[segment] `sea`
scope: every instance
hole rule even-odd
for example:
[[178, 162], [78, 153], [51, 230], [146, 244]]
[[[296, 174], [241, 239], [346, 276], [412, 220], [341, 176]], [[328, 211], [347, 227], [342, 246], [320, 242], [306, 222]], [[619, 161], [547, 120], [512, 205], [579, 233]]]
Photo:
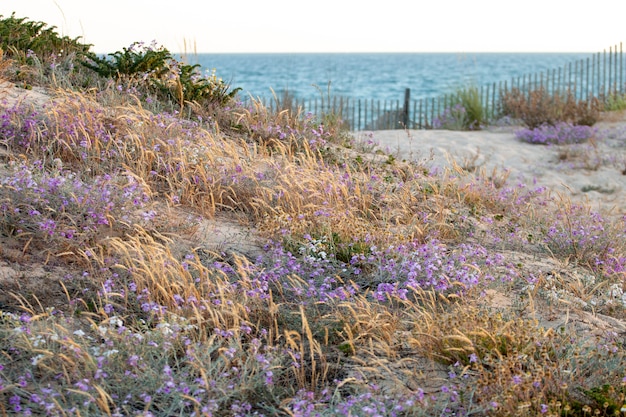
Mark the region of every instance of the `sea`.
[[197, 54], [183, 59], [190, 64], [200, 64], [201, 70], [209, 74], [214, 71], [216, 76], [230, 84], [231, 88], [241, 88], [240, 98], [270, 98], [275, 94], [280, 96], [286, 92], [293, 97], [301, 99], [323, 98], [336, 96], [354, 99], [402, 100], [408, 87], [411, 91], [411, 99], [436, 97], [470, 86], [480, 86], [507, 81], [524, 76], [564, 67], [579, 60], [591, 57], [592, 53], [575, 53], [250, 53]]

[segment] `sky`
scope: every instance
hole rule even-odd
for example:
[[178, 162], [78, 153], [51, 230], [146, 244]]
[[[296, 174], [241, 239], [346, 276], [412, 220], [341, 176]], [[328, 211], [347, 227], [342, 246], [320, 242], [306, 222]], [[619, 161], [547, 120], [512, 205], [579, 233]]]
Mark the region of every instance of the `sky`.
[[622, 0], [595, 0], [588, 2], [565, 0], [329, 0], [302, 1], [289, 0], [0, 0], [0, 16], [9, 17], [13, 11], [16, 15], [57, 27], [57, 32], [93, 45], [92, 50], [97, 53], [116, 52], [136, 41], [149, 43], [153, 41], [173, 52], [202, 53], [335, 52], [598, 52], [626, 40], [623, 22]]

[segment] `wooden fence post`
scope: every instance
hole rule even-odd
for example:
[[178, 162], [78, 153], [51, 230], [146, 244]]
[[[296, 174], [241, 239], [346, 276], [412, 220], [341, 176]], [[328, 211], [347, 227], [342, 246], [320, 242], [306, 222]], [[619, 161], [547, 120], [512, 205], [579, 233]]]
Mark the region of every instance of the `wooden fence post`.
[[606, 88], [606, 50], [603, 50], [600, 63], [601, 73], [601, 78], [599, 84], [599, 93], [601, 97], [605, 97]]
[[408, 128], [409, 122], [409, 116], [410, 94], [410, 89], [406, 87], [405, 91], [403, 107], [402, 116], [401, 121], [403, 128]]
[[608, 78], [608, 96], [610, 96], [612, 92], [611, 93], [612, 84], [611, 86], [612, 72], [612, 60], [613, 50], [612, 46], [609, 47], [609, 51]]
[[419, 105], [418, 116], [419, 117], [418, 128], [421, 129], [425, 127], [423, 121], [422, 123], [423, 117], [423, 106], [424, 100], [422, 97], [419, 101]]
[[590, 99], [589, 88], [589, 74], [590, 76], [589, 69], [589, 58], [587, 58], [586, 61], [586, 81], [585, 85], [586, 95], [585, 99], [588, 100]]
[[626, 86], [624, 86], [624, 56], [622, 52], [623, 51], [622, 46], [622, 42], [620, 42], [619, 45], [619, 84], [620, 92], [623, 93]]

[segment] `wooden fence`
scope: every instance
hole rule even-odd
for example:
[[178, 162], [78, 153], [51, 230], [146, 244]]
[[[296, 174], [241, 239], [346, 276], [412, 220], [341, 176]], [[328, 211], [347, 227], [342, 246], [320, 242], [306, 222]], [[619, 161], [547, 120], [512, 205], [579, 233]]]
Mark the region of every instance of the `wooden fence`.
[[[594, 97], [604, 101], [612, 95], [626, 95], [626, 67], [624, 60], [622, 42], [619, 46], [615, 46], [586, 58], [552, 70], [517, 77], [507, 81], [479, 86], [477, 90], [488, 120], [493, 120], [500, 116], [501, 108], [501, 98], [509, 91], [516, 88], [525, 93], [543, 87], [549, 94], [571, 92], [577, 100], [587, 100]], [[337, 97], [310, 99], [291, 98], [288, 106], [280, 100], [268, 100], [264, 104], [272, 109], [289, 107], [316, 114], [334, 114], [340, 116], [353, 132], [359, 130], [412, 129], [427, 129], [437, 126], [437, 122], [450, 108], [459, 103], [457, 94], [453, 93], [436, 97], [411, 100], [410, 89], [406, 89], [403, 100], [352, 99], [345, 97]]]

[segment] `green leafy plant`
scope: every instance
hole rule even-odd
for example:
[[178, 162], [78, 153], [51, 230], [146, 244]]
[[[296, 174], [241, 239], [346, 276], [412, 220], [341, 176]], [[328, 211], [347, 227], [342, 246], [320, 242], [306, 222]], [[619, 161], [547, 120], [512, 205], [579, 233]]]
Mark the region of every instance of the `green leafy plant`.
[[471, 87], [459, 90], [457, 94], [460, 103], [465, 110], [464, 125], [464, 129], [473, 130], [480, 129], [481, 126], [486, 123], [487, 119], [478, 88], [474, 87]]
[[56, 86], [69, 87], [73, 85], [82, 85], [89, 88], [93, 86], [88, 74], [84, 78], [81, 66], [74, 64], [89, 54], [90, 45], [79, 42], [78, 37], [73, 39], [66, 36], [59, 36], [56, 32], [54, 26], [48, 27], [45, 23], [29, 21], [25, 18], [16, 18], [14, 13], [8, 19], [0, 15], [0, 48], [3, 52], [4, 62], [12, 64], [3, 66], [2, 73], [7, 79], [20, 84], [24, 88], [31, 88], [33, 84], [39, 85], [52, 83]]
[[606, 415], [620, 415], [620, 411], [624, 412], [624, 394], [623, 390], [617, 390], [612, 386], [608, 384], [605, 384], [601, 386], [593, 388], [585, 392], [588, 398], [594, 401], [595, 409], [604, 409]]
[[135, 42], [128, 47], [116, 52], [109, 54], [109, 58], [103, 57], [99, 57], [94, 54], [91, 55], [89, 61], [84, 63], [85, 66], [95, 71], [100, 75], [108, 78], [141, 74], [149, 75], [152, 77], [162, 77], [167, 71], [167, 62], [172, 59], [171, 54], [163, 47], [156, 48], [152, 45], [147, 47], [142, 43]]
[[77, 40], [81, 37], [73, 38], [73, 39], [66, 36], [60, 36], [55, 32], [56, 27], [47, 25], [46, 23], [40, 22], [30, 21], [25, 18], [17, 18], [14, 12], [10, 17], [6, 18], [0, 14], [0, 46], [7, 54], [11, 58], [16, 59], [21, 58], [26, 63], [32, 54], [42, 57], [61, 54], [65, 56], [72, 54], [76, 54], [80, 55], [85, 54], [89, 51], [91, 45], [81, 43]]
[[169, 51], [162, 46], [158, 47], [154, 44], [134, 43], [127, 48], [110, 54], [106, 57], [99, 57], [93, 54], [82, 64], [96, 72], [102, 77], [141, 80], [150, 91], [160, 94], [162, 98], [172, 100], [182, 107], [187, 102], [195, 102], [201, 105], [209, 103], [224, 105], [234, 98], [240, 88], [230, 89], [230, 85], [212, 74], [211, 76], [203, 76], [199, 71], [200, 65], [189, 65], [175, 59]]
[[443, 113], [436, 118], [433, 122], [433, 127], [437, 129], [462, 130], [478, 130], [487, 123], [487, 116], [478, 88], [472, 87], [458, 89], [456, 93], [447, 105]]

